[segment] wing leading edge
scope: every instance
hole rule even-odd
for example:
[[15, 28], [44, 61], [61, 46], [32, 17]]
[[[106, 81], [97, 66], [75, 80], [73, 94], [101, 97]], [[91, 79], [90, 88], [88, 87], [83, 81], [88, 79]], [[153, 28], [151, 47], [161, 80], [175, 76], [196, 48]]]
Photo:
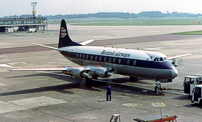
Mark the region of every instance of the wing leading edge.
[[73, 66], [71, 67], [49, 67], [33, 68], [23, 68], [11, 69], [8, 71], [62, 71], [64, 74], [78, 77], [82, 77], [87, 78], [92, 77], [96, 78], [101, 77], [106, 78], [112, 76], [112, 74], [109, 70], [109, 69], [105, 67], [95, 66]]

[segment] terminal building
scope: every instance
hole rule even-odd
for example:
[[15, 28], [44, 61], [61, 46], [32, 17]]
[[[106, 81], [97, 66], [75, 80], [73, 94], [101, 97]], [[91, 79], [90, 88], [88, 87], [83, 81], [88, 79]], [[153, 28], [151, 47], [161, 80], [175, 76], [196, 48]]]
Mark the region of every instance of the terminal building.
[[20, 31], [26, 31], [30, 28], [36, 28], [38, 30], [45, 30], [45, 29], [47, 26], [47, 18], [45, 17], [38, 17], [40, 18], [34, 17], [36, 18], [0, 18], [0, 32], [5, 32]]
[[37, 4], [37, 2], [31, 2], [31, 4], [33, 8], [32, 15], [29, 17], [21, 17], [9, 18], [11, 17], [5, 18], [0, 18], [0, 32], [7, 32], [22, 31], [26, 31], [31, 28], [35, 28], [37, 30], [42, 30], [44, 31], [47, 26], [48, 22], [47, 24], [47, 18], [45, 17], [36, 17], [36, 12], [35, 7]]

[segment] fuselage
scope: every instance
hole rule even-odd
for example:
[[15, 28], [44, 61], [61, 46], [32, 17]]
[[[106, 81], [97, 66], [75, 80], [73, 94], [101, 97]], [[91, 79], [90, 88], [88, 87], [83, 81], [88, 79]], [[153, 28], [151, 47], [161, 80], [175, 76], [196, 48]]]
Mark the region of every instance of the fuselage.
[[80, 65], [85, 66], [102, 66], [107, 67], [112, 69], [114, 73], [124, 75], [130, 76], [141, 77], [156, 79], [173, 79], [178, 76], [178, 72], [177, 70], [171, 62], [167, 60], [167, 56], [161, 53], [147, 51], [137, 50], [127, 49], [115, 48], [105, 47], [85, 46], [70, 46], [66, 47], [59, 48], [63, 50], [65, 50], [60, 53], [63, 55], [68, 59]]

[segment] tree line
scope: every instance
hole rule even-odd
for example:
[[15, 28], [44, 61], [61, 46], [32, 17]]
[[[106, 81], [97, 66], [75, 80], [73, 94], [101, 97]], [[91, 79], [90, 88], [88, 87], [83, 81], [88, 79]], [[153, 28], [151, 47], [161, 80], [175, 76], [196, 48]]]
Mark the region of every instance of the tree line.
[[[146, 12], [141, 12], [137, 14], [131, 13], [115, 12], [102, 12], [96, 13], [82, 14], [78, 14], [62, 15], [46, 15], [47, 19], [65, 19], [82, 18], [117, 18], [126, 19], [133, 18], [144, 17], [155, 18], [172, 17], [195, 17], [202, 16], [202, 14], [198, 14], [182, 13], [175, 12], [169, 13], [170, 12], [164, 13], [163, 13], [159, 11], [144, 11]], [[18, 17], [25, 17], [29, 16], [29, 17], [33, 15], [21, 15], [19, 16], [15, 15], [13, 16], [8, 16], [13, 18], [13, 17], [17, 18]], [[42, 15], [38, 15], [37, 17], [42, 17]]]
[[93, 18], [91, 17], [100, 18], [119, 18], [126, 19], [133, 18], [144, 17], [155, 18], [172, 17], [197, 17], [202, 15], [202, 14], [198, 14], [182, 13], [175, 12], [169, 13], [170, 12], [164, 13], [157, 11], [147, 11], [145, 12], [141, 12], [137, 14], [131, 13], [114, 12], [102, 12], [91, 14], [79, 14], [63, 15], [48, 15], [47, 18], [50, 19], [60, 19], [64, 18], [64, 19], [81, 18]]

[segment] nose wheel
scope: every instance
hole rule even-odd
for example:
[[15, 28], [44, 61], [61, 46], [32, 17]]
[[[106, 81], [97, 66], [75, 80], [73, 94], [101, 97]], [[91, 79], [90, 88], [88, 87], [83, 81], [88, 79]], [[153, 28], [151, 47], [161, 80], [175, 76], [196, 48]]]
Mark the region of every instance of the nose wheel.
[[154, 84], [156, 84], [155, 89], [156, 94], [158, 95], [162, 93], [161, 83], [159, 81], [155, 81], [157, 82]]

